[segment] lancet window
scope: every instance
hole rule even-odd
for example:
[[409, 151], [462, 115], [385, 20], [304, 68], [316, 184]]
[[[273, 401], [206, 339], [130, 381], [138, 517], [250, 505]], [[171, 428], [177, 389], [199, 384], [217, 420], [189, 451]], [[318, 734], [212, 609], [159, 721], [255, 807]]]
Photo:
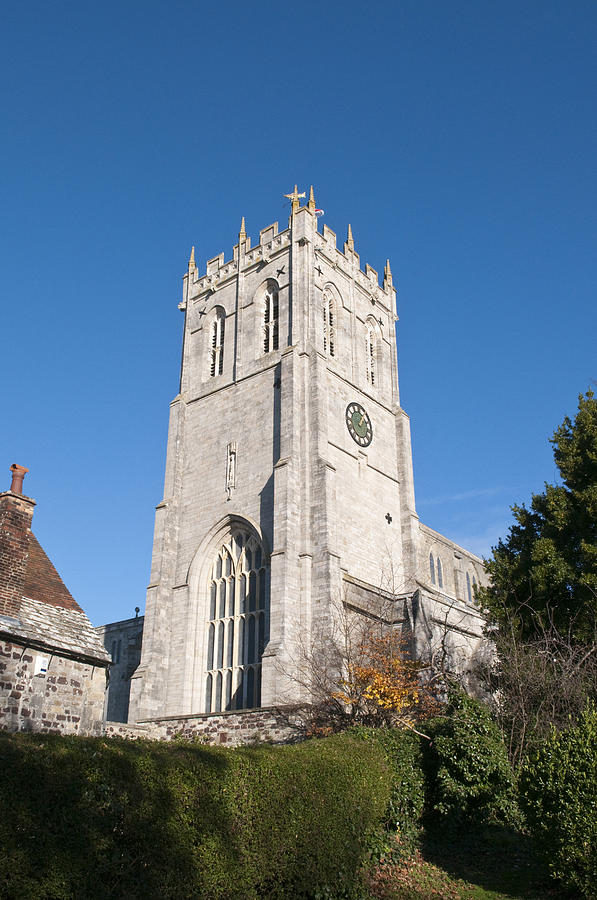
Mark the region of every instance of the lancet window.
[[279, 301], [278, 288], [276, 284], [268, 283], [265, 290], [263, 301], [263, 348], [265, 353], [277, 350], [279, 345]]
[[330, 290], [325, 290], [323, 296], [323, 351], [331, 357], [335, 357], [335, 325], [336, 313], [334, 300]]
[[431, 583], [434, 584], [436, 583], [434, 558], [432, 553], [430, 553], [429, 558], [430, 573]]
[[372, 323], [368, 323], [366, 327], [366, 376], [367, 382], [373, 386], [377, 383], [377, 337], [375, 329]]
[[436, 563], [437, 577], [437, 581], [439, 588], [443, 588], [443, 575], [441, 559], [438, 556]]
[[260, 543], [254, 535], [240, 528], [233, 531], [217, 552], [209, 574], [207, 624], [207, 646], [205, 696], [205, 712], [259, 707], [261, 703], [261, 660], [266, 638], [266, 613], [269, 603], [269, 564]]
[[223, 370], [224, 344], [225, 318], [224, 310], [218, 310], [211, 324], [210, 335], [210, 376], [214, 377], [222, 374]]
[[467, 571], [466, 576], [466, 582], [467, 598], [469, 603], [472, 603], [472, 596], [471, 579], [469, 574]]

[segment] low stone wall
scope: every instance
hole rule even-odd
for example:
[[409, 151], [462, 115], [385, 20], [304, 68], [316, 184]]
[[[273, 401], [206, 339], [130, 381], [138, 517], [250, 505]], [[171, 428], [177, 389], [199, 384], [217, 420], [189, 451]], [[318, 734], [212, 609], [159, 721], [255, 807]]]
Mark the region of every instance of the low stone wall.
[[[105, 668], [57, 655], [48, 650], [34, 650], [14, 642], [5, 640], [0, 642], [0, 730], [15, 732], [20, 731], [90, 735], [101, 735], [104, 697], [106, 682]], [[36, 674], [36, 661], [39, 656], [47, 663], [47, 671]]]
[[297, 740], [300, 735], [299, 721], [292, 716], [271, 708], [265, 708], [243, 712], [230, 711], [217, 714], [204, 714], [149, 720], [134, 725], [115, 722], [105, 722], [104, 734], [109, 737], [118, 736], [130, 739], [147, 738], [154, 740], [171, 740], [176, 737], [197, 738], [208, 744], [235, 746], [259, 742], [288, 743]]

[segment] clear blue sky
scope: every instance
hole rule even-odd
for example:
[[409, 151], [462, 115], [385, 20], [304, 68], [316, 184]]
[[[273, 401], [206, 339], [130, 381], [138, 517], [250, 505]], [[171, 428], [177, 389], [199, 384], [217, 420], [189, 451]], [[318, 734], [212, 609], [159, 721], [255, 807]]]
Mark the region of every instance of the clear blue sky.
[[144, 604], [151, 554], [154, 506], [161, 500], [169, 400], [177, 393], [182, 319], [177, 306], [190, 246], [196, 244], [199, 265], [223, 250], [229, 258], [243, 214], [253, 240], [269, 222], [288, 219], [282, 194], [313, 183], [327, 223], [343, 241], [349, 221], [362, 259], [380, 271], [389, 256], [398, 293], [401, 402], [412, 420], [417, 508], [424, 522], [483, 555], [508, 530], [511, 503], [524, 501], [556, 476], [548, 438], [597, 375], [595, 344], [597, 4], [592, 0], [505, 2], [402, 0], [375, 3], [121, 2], [33, 2], [4, 4], [0, 37], [2, 132], [0, 154], [3, 417], [0, 446], [0, 488], [8, 488], [11, 462], [30, 467], [25, 490], [38, 501], [33, 529], [73, 593], [95, 624], [127, 617]]

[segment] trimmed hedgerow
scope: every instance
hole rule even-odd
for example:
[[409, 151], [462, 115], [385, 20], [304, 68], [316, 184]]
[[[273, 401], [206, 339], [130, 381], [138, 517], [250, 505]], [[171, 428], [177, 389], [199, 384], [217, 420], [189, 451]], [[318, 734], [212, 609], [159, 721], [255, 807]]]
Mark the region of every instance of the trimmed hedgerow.
[[290, 747], [210, 748], [190, 742], [165, 743], [17, 734], [0, 736], [0, 895], [30, 900], [74, 898], [199, 898], [203, 900], [350, 896], [363, 860], [370, 834], [382, 818], [390, 795], [391, 776], [381, 748], [341, 735]]
[[538, 846], [548, 865], [553, 876], [584, 897], [597, 898], [597, 711], [593, 705], [588, 704], [577, 725], [559, 734], [554, 729], [551, 735], [523, 766], [520, 781], [520, 795], [527, 822]]
[[472, 824], [489, 824], [520, 825], [521, 818], [516, 796], [515, 781], [501, 733], [491, 717], [488, 707], [480, 701], [467, 695], [458, 688], [450, 690], [444, 716], [425, 722], [425, 730], [432, 740], [423, 743], [427, 789], [426, 807], [429, 824], [457, 828]]
[[[356, 725], [349, 733], [360, 739], [380, 746], [392, 774], [392, 787], [383, 822], [383, 829], [386, 835], [397, 835], [399, 839], [399, 849], [401, 853], [413, 850], [420, 835], [420, 822], [423, 811], [425, 798], [425, 783], [422, 765], [421, 738], [414, 732], [392, 728], [372, 728]], [[382, 840], [378, 851], [384, 853], [393, 848]]]

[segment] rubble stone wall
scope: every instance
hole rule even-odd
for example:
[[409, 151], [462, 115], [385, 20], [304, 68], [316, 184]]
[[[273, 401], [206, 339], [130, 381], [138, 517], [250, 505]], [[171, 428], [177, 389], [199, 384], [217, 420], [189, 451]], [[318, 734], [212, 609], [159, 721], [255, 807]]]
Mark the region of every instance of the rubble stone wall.
[[130, 739], [146, 738], [154, 740], [171, 740], [176, 737], [197, 738], [208, 744], [234, 746], [259, 742], [288, 743], [296, 741], [300, 734], [298, 723], [293, 724], [292, 717], [273, 709], [264, 708], [243, 712], [225, 712], [215, 715], [206, 714], [150, 720], [135, 725], [116, 722], [105, 722], [104, 734], [109, 737], [122, 737]]
[[[106, 675], [105, 667], [97, 666], [58, 655], [53, 655], [47, 650], [35, 650], [8, 640], [0, 640], [0, 730], [89, 735], [101, 735]], [[43, 662], [47, 662], [47, 671], [36, 674], [36, 668], [43, 667]]]

